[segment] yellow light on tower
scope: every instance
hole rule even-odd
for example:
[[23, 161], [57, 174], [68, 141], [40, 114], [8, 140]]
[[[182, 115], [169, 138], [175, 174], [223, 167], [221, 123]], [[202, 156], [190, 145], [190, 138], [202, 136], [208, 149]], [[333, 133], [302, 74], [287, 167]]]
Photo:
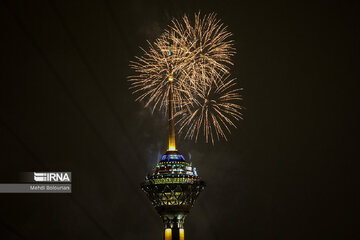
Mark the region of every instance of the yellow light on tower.
[[168, 149], [168, 151], [176, 151], [176, 147], [171, 145], [170, 145]]
[[166, 228], [168, 229], [165, 229], [165, 240], [172, 240], [172, 230], [170, 228]]
[[179, 229], [179, 240], [184, 240], [184, 229]]
[[170, 84], [169, 89], [169, 106], [168, 104], [169, 112], [168, 120], [169, 122], [169, 144], [168, 151], [176, 151], [175, 137], [175, 133], [174, 110], [174, 100], [173, 93], [174, 95], [173, 84], [174, 79], [172, 73], [170, 73], [168, 77], [168, 80]]

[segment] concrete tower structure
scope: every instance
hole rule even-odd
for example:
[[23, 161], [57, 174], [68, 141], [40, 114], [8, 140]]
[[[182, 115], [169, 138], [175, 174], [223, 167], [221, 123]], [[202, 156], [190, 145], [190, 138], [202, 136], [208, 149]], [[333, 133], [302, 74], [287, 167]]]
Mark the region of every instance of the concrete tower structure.
[[152, 173], [147, 176], [141, 187], [145, 192], [162, 219], [164, 224], [164, 240], [184, 240], [185, 233], [184, 230], [184, 220], [192, 207], [196, 199], [205, 186], [205, 184], [200, 178], [197, 173], [196, 168], [192, 167], [176, 149], [175, 140], [174, 117], [173, 88], [172, 84], [173, 78], [169, 76], [169, 118], [169, 146], [166, 152], [155, 166]]

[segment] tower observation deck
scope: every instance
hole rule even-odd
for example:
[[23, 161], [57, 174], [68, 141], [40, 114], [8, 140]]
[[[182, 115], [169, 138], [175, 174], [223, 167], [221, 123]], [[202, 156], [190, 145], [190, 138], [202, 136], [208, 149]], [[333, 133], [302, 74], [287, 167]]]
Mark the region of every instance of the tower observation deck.
[[168, 150], [161, 158], [154, 168], [152, 173], [147, 176], [145, 180], [141, 185], [142, 188], [145, 192], [162, 219], [164, 224], [164, 240], [184, 240], [184, 221], [186, 216], [189, 212], [198, 196], [205, 186], [205, 183], [200, 178], [197, 173], [196, 168], [192, 167], [190, 163], [186, 162], [184, 157], [178, 152]]

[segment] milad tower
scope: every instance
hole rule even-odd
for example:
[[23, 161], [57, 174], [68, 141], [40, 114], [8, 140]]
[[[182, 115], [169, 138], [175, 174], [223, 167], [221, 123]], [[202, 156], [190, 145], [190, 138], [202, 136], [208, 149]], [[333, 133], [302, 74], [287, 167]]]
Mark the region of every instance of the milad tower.
[[168, 79], [170, 84], [169, 93], [169, 114], [168, 118], [169, 126], [169, 146], [166, 152], [154, 167], [153, 172], [146, 177], [144, 182], [140, 186], [146, 193], [156, 210], [162, 218], [164, 226], [164, 231], [163, 240], [184, 240], [185, 233], [184, 230], [184, 221], [186, 217], [200, 193], [204, 188], [205, 184], [198, 175], [196, 170], [190, 163], [186, 162], [185, 158], [177, 151], [175, 142], [174, 111], [173, 88], [173, 79], [170, 75]]

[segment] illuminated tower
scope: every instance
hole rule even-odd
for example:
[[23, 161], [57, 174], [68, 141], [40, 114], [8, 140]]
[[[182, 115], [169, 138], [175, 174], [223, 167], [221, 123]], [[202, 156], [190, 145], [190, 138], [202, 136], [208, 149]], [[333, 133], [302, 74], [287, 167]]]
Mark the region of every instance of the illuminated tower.
[[155, 166], [152, 173], [146, 177], [145, 181], [141, 185], [142, 189], [146, 192], [153, 205], [162, 218], [164, 225], [164, 240], [184, 240], [184, 221], [186, 216], [189, 212], [198, 196], [205, 186], [205, 183], [200, 178], [197, 173], [196, 168], [193, 168], [176, 149], [175, 140], [174, 117], [173, 90], [173, 77], [169, 76], [169, 134], [169, 148], [159, 161]]

